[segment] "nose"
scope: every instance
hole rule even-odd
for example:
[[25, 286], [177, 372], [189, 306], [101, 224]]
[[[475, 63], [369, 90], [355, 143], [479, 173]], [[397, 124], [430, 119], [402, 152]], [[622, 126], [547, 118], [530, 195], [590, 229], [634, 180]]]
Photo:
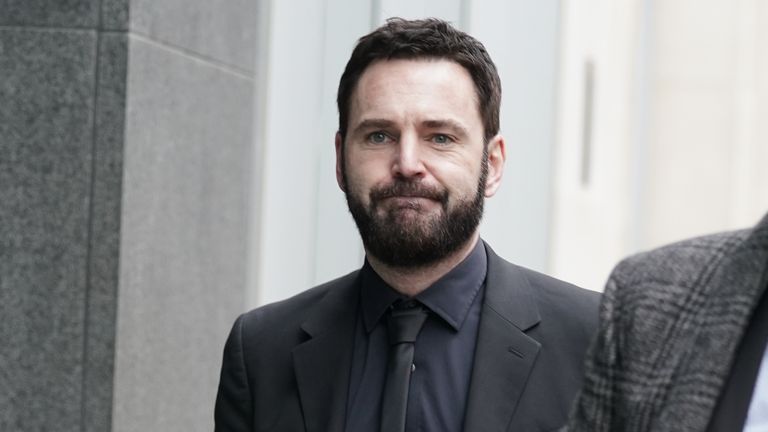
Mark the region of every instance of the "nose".
[[407, 178], [424, 176], [425, 168], [423, 163], [421, 151], [417, 137], [403, 134], [400, 138], [397, 148], [397, 152], [394, 159], [393, 168], [394, 175]]

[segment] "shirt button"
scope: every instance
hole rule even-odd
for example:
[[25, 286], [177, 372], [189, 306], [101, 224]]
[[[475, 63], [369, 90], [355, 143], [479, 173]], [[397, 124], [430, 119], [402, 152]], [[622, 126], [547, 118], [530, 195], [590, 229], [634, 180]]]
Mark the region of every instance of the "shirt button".
[[412, 373], [415, 372], [416, 368], [415, 364], [413, 362], [412, 364], [411, 371]]

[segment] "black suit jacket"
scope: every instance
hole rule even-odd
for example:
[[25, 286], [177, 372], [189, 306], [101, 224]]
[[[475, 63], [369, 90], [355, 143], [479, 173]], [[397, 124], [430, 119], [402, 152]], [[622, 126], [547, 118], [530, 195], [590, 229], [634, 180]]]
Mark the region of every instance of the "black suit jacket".
[[[345, 276], [309, 290], [287, 300], [262, 307], [241, 315], [236, 321], [225, 346], [220, 384], [215, 409], [216, 432], [270, 431], [291, 432], [343, 432], [354, 335], [359, 299], [358, 271]], [[555, 430], [565, 423], [571, 402], [581, 385], [583, 356], [597, 323], [598, 294], [571, 285], [504, 261], [487, 246], [488, 272], [467, 406], [464, 430], [473, 432], [500, 431], [533, 432]]]

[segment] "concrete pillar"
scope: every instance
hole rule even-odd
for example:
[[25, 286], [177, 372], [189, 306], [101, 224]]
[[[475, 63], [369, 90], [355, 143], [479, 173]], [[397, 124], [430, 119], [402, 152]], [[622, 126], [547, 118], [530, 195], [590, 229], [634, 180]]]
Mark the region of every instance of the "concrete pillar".
[[98, 0], [0, 0], [0, 318], [0, 430], [112, 431], [200, 431], [212, 429], [212, 410], [223, 342], [232, 320], [243, 307], [247, 258], [247, 226], [251, 178], [252, 138], [258, 6], [257, 0], [200, 1]]

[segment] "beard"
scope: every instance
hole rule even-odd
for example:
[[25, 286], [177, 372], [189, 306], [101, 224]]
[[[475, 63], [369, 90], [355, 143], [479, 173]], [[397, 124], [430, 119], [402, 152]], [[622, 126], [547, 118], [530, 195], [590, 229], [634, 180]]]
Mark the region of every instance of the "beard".
[[[342, 174], [345, 187], [345, 193], [349, 209], [355, 221], [367, 252], [389, 266], [400, 268], [420, 268], [436, 263], [457, 251], [468, 242], [477, 229], [483, 214], [485, 185], [488, 173], [487, 160], [487, 153], [484, 149], [481, 171], [474, 197], [457, 201], [451, 207], [448, 191], [442, 188], [425, 185], [418, 181], [399, 178], [389, 184], [373, 188], [369, 193], [369, 205], [365, 205], [360, 197], [349, 191], [345, 166]], [[417, 200], [407, 202], [403, 205], [386, 209], [382, 207], [382, 201], [393, 197], [411, 197], [426, 198], [439, 202], [441, 211], [437, 214], [424, 214], [422, 206]]]

